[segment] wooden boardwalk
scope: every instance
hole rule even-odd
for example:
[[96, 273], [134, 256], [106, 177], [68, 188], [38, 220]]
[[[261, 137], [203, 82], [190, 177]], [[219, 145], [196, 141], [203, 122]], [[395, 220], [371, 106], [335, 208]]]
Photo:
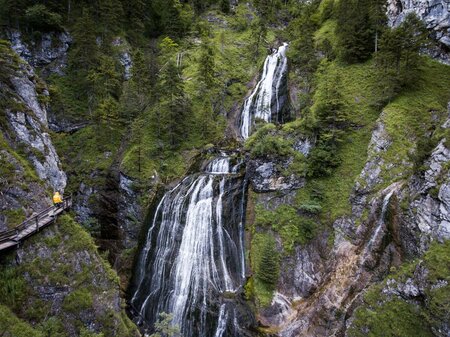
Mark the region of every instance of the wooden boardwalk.
[[15, 228], [0, 233], [0, 252], [15, 246], [19, 245], [19, 243], [55, 221], [57, 216], [72, 206], [72, 197], [64, 198], [62, 205], [58, 207], [52, 206], [46, 209], [26, 220]]

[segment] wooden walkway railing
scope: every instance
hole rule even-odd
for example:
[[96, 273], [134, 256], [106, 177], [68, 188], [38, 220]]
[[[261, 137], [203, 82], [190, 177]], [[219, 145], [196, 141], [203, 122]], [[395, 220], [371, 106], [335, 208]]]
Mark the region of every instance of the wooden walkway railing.
[[55, 221], [57, 215], [61, 214], [65, 210], [72, 206], [72, 197], [64, 198], [62, 204], [59, 206], [52, 206], [31, 217], [23, 222], [19, 225], [12, 229], [0, 233], [0, 251], [16, 246], [23, 240], [39, 231], [40, 229], [45, 227], [51, 223]]

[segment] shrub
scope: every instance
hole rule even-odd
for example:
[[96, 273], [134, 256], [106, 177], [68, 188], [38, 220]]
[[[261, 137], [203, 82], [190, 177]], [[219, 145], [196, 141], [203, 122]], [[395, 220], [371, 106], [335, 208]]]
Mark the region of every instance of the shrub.
[[33, 27], [39, 30], [45, 31], [58, 30], [62, 30], [62, 17], [58, 14], [50, 11], [45, 5], [41, 4], [36, 4], [26, 9], [25, 16], [28, 23]]

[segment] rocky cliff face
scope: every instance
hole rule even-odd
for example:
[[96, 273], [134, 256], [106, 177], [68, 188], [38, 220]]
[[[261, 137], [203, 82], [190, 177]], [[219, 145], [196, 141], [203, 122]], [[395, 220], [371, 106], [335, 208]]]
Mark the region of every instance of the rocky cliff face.
[[58, 190], [64, 190], [67, 180], [65, 173], [61, 170], [61, 163], [48, 133], [47, 114], [45, 103], [48, 92], [44, 84], [39, 80], [30, 67], [22, 63], [19, 67], [18, 71], [10, 77], [13, 89], [17, 94], [18, 104], [22, 105], [22, 109], [5, 111], [11, 129], [15, 133], [16, 143], [24, 143], [28, 148], [28, 155], [35, 168], [37, 173], [41, 179], [46, 180], [53, 189]]
[[[17, 285], [14, 291], [6, 292], [6, 298], [2, 298], [2, 304], [7, 305], [15, 314], [31, 324], [38, 331], [50, 331], [51, 336], [76, 336], [102, 332], [106, 335], [128, 337], [137, 335], [137, 331], [122, 310], [123, 301], [120, 297], [118, 278], [109, 265], [99, 256], [93, 241], [85, 231], [68, 216], [62, 216], [55, 225], [46, 229], [41, 233], [28, 240], [18, 249], [4, 256], [0, 265], [1, 293], [5, 295], [5, 287], [11, 284]], [[7, 325], [5, 327], [7, 335], [14, 327]]]
[[64, 75], [64, 70], [67, 66], [67, 52], [72, 42], [72, 37], [66, 32], [55, 32], [43, 33], [39, 39], [25, 42], [21, 32], [19, 30], [11, 29], [6, 32], [6, 37], [11, 43], [12, 48], [19, 56], [33, 67], [36, 68], [42, 68], [44, 77], [47, 77], [50, 73], [55, 73], [60, 75]]
[[426, 26], [431, 32], [434, 39], [438, 42], [439, 48], [431, 51], [431, 55], [445, 63], [450, 64], [450, 58], [449, 54], [450, 50], [450, 6], [448, 2], [444, 0], [436, 0], [432, 1], [424, 0], [415, 0], [411, 1], [403, 0], [388, 0], [388, 4], [387, 13], [390, 26], [398, 26], [409, 13], [414, 13], [425, 22]]
[[[280, 278], [271, 305], [259, 312], [260, 322], [284, 337], [346, 335], [355, 337], [359, 333], [366, 334], [376, 326], [358, 320], [353, 325], [355, 309], [362, 305], [365, 292], [402, 264], [407, 258], [423, 256], [433, 242], [443, 242], [449, 238], [448, 201], [450, 190], [448, 185], [450, 154], [445, 137], [440, 140], [424, 164], [423, 172], [415, 174], [406, 179], [400, 174], [387, 177], [385, 172], [395, 172], [396, 163], [386, 162], [384, 153], [393, 145], [393, 140], [389, 135], [384, 124], [385, 116], [382, 112], [374, 129], [368, 151], [368, 159], [354, 187], [351, 198], [352, 214], [334, 221], [332, 232], [326, 231], [307, 244], [297, 246], [292, 254], [282, 259]], [[430, 269], [419, 264], [412, 275], [401, 280], [389, 279], [379, 293], [385, 304], [394, 299], [408, 303], [414, 300], [417, 308], [425, 306], [426, 301], [417, 302], [418, 297], [433, 298], [429, 291], [447, 286], [429, 277]], [[267, 209], [291, 201], [279, 193], [270, 195], [259, 194], [257, 201]], [[438, 316], [432, 325], [436, 336], [448, 336], [448, 325], [445, 317]], [[450, 124], [448, 119], [441, 126], [444, 133]], [[328, 244], [330, 236], [335, 239], [333, 245]], [[412, 166], [411, 162], [402, 162], [405, 167]]]
[[[0, 92], [3, 102], [1, 109], [2, 116], [0, 125], [2, 144], [2, 162], [9, 164], [4, 169], [1, 189], [2, 209], [3, 214], [0, 218], [0, 228], [6, 228], [6, 224], [14, 224], [49, 204], [50, 200], [46, 191], [50, 189], [63, 191], [66, 185], [67, 177], [61, 168], [61, 164], [48, 132], [46, 103], [48, 99], [48, 92], [46, 86], [35, 74], [30, 66], [17, 58], [8, 45], [4, 43], [0, 46], [2, 56], [6, 62], [2, 64], [2, 75], [0, 83]], [[22, 214], [14, 219], [11, 214]]]
[[[68, 215], [59, 218], [57, 224], [46, 229], [29, 239], [18, 248], [8, 252], [3, 252], [0, 261], [0, 292], [2, 299], [0, 307], [8, 316], [0, 319], [2, 333], [15, 336], [17, 324], [29, 326], [30, 336], [42, 336], [44, 332], [52, 336], [69, 336], [90, 335], [99, 332], [112, 336], [135, 336], [137, 332], [123, 311], [118, 279], [115, 273], [99, 254], [90, 236]], [[67, 180], [49, 133], [47, 118], [48, 91], [31, 66], [18, 56], [5, 41], [0, 41], [0, 146], [0, 231], [17, 224], [26, 218], [50, 205], [52, 190], [64, 190]]]

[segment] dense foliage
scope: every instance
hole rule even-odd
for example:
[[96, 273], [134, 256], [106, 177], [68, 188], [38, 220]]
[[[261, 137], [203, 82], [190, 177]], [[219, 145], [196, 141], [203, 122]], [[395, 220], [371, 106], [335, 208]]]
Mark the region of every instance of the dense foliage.
[[[105, 186], [113, 167], [136, 179], [135, 188], [147, 192], [152, 181], [168, 182], [185, 174], [196, 155], [212, 145], [231, 146], [226, 117], [236, 114], [252, 80], [258, 74], [267, 49], [289, 40], [290, 84], [296, 95], [292, 103], [293, 121], [282, 126], [271, 124], [261, 125], [243, 146], [251, 159], [267, 159], [277, 163], [280, 174], [306, 180], [304, 188], [292, 194], [291, 204], [267, 209], [257, 204], [252, 225], [250, 257], [253, 274], [246, 286], [246, 294], [260, 306], [268, 305], [278, 282], [281, 260], [292, 253], [297, 245], [308, 245], [319, 233], [330, 230], [335, 218], [351, 213], [349, 199], [367, 157], [367, 149], [375, 122], [380, 117], [394, 145], [383, 154], [382, 160], [393, 166], [385, 173], [383, 184], [422, 172], [424, 164], [443, 132], [430, 112], [443, 116], [448, 99], [450, 83], [445, 66], [430, 62], [420, 52], [430, 44], [425, 26], [416, 16], [410, 15], [395, 29], [387, 27], [385, 0], [341, 0], [337, 1], [257, 0], [232, 7], [228, 0], [100, 0], [96, 1], [18, 0], [0, 0], [0, 25], [7, 29], [19, 29], [27, 42], [39, 43], [43, 34], [67, 31], [73, 37], [64, 74], [52, 74], [47, 79], [51, 98], [50, 109], [56, 117], [69, 123], [86, 123], [80, 131], [53, 135], [70, 179], [68, 191], [75, 191], [81, 186]], [[412, 303], [389, 298], [378, 304], [379, 288], [368, 292], [366, 307], [357, 312], [353, 335], [362, 335], [368, 326], [376, 335], [398, 330], [402, 334], [429, 334], [434, 317], [446, 319], [448, 289], [429, 290], [430, 301], [425, 311]], [[0, 294], [8, 308], [0, 306], [4, 318], [0, 324], [19, 321], [10, 308], [29, 319], [43, 319], [44, 312], [30, 312], [23, 298], [29, 290], [22, 277], [12, 270], [4, 269]], [[73, 290], [62, 302], [64, 310], [74, 315], [89, 308], [95, 299], [90, 288]], [[7, 74], [18, 61], [6, 42], [0, 41], [0, 81], [7, 82]], [[33, 329], [26, 324], [16, 324], [29, 335], [61, 335], [61, 317]], [[0, 156], [0, 181], [14, 181], [17, 174], [6, 158]], [[177, 334], [169, 325], [170, 317], [163, 314], [155, 335]], [[306, 156], [294, 147], [301, 134], [315, 145]], [[427, 257], [439, 263], [436, 274], [446, 270], [442, 251], [435, 247]], [[101, 226], [92, 218], [83, 224], [93, 235], [101, 235]], [[12, 105], [7, 88], [0, 88], [0, 109]], [[12, 151], [2, 136], [0, 145], [20, 161], [20, 149]], [[26, 164], [23, 181], [36, 180], [35, 172]], [[67, 281], [64, 272], [57, 271], [49, 278], [56, 282]], [[47, 262], [40, 270], [31, 269], [37, 278], [44, 278], [43, 271], [51, 271]], [[19, 211], [7, 215], [19, 223], [24, 215]], [[69, 249], [83, 248], [82, 239], [68, 244]], [[68, 220], [67, 230], [75, 231], [78, 238], [81, 231]], [[88, 203], [95, 208], [101, 201], [92, 196]], [[123, 61], [127, 56], [133, 61], [130, 69]], [[80, 328], [78, 333], [85, 336], [90, 334]], [[390, 324], [397, 315], [402, 319]]]

